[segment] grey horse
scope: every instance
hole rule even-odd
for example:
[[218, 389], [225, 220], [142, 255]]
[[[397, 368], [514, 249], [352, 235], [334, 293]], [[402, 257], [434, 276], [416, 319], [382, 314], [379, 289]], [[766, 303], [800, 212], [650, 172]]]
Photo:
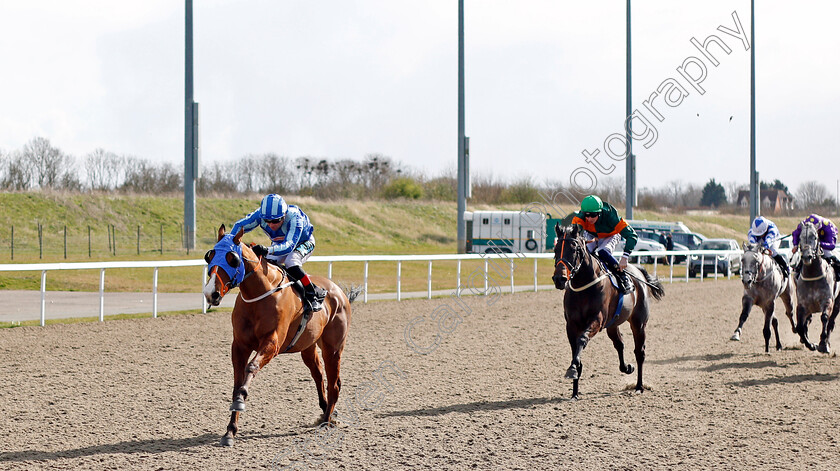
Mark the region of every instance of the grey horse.
[[792, 286], [790, 279], [783, 274], [780, 266], [774, 261], [770, 255], [764, 252], [759, 244], [751, 244], [743, 243], [744, 252], [741, 257], [741, 274], [744, 291], [742, 299], [742, 309], [738, 326], [731, 338], [734, 341], [739, 341], [742, 328], [748, 317], [753, 305], [759, 306], [764, 311], [765, 319], [763, 332], [765, 341], [765, 353], [769, 352], [769, 345], [771, 333], [770, 328], [772, 324], [776, 340], [776, 350], [782, 350], [778, 328], [778, 319], [774, 316], [775, 300], [781, 298], [785, 307], [786, 314], [790, 321], [793, 333], [797, 333], [796, 326], [793, 316], [793, 308], [791, 300]]
[[[823, 353], [830, 353], [829, 337], [833, 329], [840, 305], [837, 299], [840, 286], [835, 279], [835, 272], [827, 261], [823, 259], [816, 228], [812, 223], [806, 221], [801, 232], [798, 247], [802, 264], [801, 272], [795, 279], [797, 298], [796, 323], [801, 342], [812, 351], [816, 349]], [[808, 334], [808, 329], [811, 318], [813, 312], [821, 312], [822, 329], [819, 348], [809, 341]]]

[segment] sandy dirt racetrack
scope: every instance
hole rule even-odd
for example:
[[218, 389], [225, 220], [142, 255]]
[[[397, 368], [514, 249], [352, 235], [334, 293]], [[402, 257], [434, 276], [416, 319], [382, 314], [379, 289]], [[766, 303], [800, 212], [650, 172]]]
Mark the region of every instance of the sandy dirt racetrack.
[[[616, 354], [606, 334], [600, 332], [583, 353], [582, 400], [570, 402], [571, 382], [561, 379], [571, 360], [561, 309], [562, 292], [519, 293], [495, 298], [463, 297], [472, 312], [428, 354], [415, 353], [404, 340], [405, 325], [422, 315], [427, 322], [415, 324], [414, 339], [420, 347], [430, 344], [436, 329], [432, 312], [444, 305], [463, 315], [464, 311], [452, 298], [356, 304], [342, 370], [343, 388], [337, 409], [344, 423], [327, 434], [313, 426], [320, 412], [313, 382], [299, 355], [280, 355], [255, 378], [235, 448], [217, 446], [228, 419], [232, 377], [229, 356], [231, 333], [228, 314], [218, 313], [150, 319], [0, 330], [0, 353], [5, 376], [1, 388], [0, 469], [54, 469], [175, 470], [198, 469], [279, 469], [290, 464], [317, 469], [623, 469], [631, 470], [714, 469], [840, 469], [840, 362], [837, 357], [804, 350], [791, 332], [780, 302], [777, 307], [785, 350], [763, 354], [762, 313], [754, 308], [739, 343], [728, 340], [737, 324], [742, 289], [738, 280], [665, 284], [666, 298], [651, 305], [644, 394], [632, 392], [635, 376], [619, 373]], [[631, 332], [624, 324], [625, 352], [634, 364]], [[821, 324], [817, 316], [811, 326], [812, 337]], [[374, 380], [378, 368], [387, 384]], [[840, 346], [835, 332], [833, 349]]]

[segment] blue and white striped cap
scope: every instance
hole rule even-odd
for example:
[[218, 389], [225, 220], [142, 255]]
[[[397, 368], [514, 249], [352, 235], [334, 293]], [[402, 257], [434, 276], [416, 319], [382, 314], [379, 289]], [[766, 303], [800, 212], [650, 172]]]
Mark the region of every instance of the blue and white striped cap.
[[261, 214], [261, 218], [267, 220], [278, 219], [284, 216], [288, 210], [288, 206], [281, 196], [276, 194], [269, 194], [263, 198], [260, 208]]

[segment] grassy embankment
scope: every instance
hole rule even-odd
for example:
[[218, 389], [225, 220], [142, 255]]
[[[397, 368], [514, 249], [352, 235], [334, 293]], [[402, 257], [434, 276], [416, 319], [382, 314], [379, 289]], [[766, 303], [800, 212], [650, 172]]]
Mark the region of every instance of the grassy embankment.
[[[200, 198], [197, 202], [197, 249], [189, 254], [180, 248], [183, 199], [171, 197], [22, 193], [0, 193], [0, 263], [74, 262], [92, 261], [198, 259], [214, 244], [219, 223], [227, 226], [257, 207], [260, 196], [245, 198]], [[319, 201], [289, 196], [289, 203], [301, 205], [316, 225], [317, 255], [455, 253], [456, 205], [448, 202], [382, 201]], [[747, 215], [707, 214], [666, 214], [636, 210], [635, 219], [682, 220], [693, 230], [709, 237], [725, 237], [744, 241], [748, 222]], [[49, 290], [98, 291], [99, 270], [49, 271], [47, 285]], [[108, 269], [106, 273], [106, 291], [151, 291], [152, 269]], [[159, 272], [160, 291], [165, 292], [197, 292], [200, 288], [201, 268], [163, 268]], [[395, 291], [396, 287], [396, 263], [370, 263], [369, 284], [371, 292]], [[406, 290], [426, 290], [428, 262], [403, 262], [401, 289]], [[40, 289], [40, 272], [0, 272], [0, 289]], [[456, 262], [434, 262], [433, 289], [455, 288]], [[360, 285], [363, 279], [363, 263], [335, 263], [333, 267], [333, 280]], [[532, 284], [533, 263], [516, 264], [517, 284]], [[775, 218], [783, 232], [790, 232], [800, 217]], [[551, 263], [539, 263], [538, 279], [544, 284], [551, 276]], [[462, 280], [475, 270], [484, 269], [479, 261], [462, 263]], [[266, 244], [268, 240], [260, 230], [245, 235], [244, 241]], [[311, 273], [326, 274], [328, 264], [312, 262], [306, 265]], [[39, 249], [37, 227], [39, 221], [43, 227], [43, 249]], [[107, 225], [113, 225], [116, 242], [110, 240]], [[11, 227], [14, 231], [14, 260], [11, 259]], [[64, 237], [65, 224], [67, 228], [66, 259]], [[517, 205], [500, 209], [518, 210]], [[492, 209], [479, 206], [468, 209]]]

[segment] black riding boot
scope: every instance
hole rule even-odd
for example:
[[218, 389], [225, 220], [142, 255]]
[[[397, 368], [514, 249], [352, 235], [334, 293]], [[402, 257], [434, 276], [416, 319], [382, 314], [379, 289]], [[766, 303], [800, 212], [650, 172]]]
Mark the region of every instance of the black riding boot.
[[[325, 290], [317, 286], [310, 280], [309, 284], [304, 286], [304, 295], [302, 299], [305, 313], [313, 313], [323, 308], [322, 303], [325, 298], [326, 292]], [[307, 276], [300, 266], [287, 267], [287, 272], [293, 280], [302, 282], [303, 278]]]
[[778, 254], [772, 257], [778, 263], [782, 270], [783, 275], [784, 275], [787, 279], [790, 273], [789, 267], [783, 256], [780, 254]]
[[621, 270], [619, 265], [613, 256], [604, 250], [599, 250], [596, 254], [598, 257], [616, 277], [618, 284], [618, 289], [621, 294], [627, 294], [634, 291], [634, 286], [627, 273], [623, 270]]
[[310, 282], [309, 285], [304, 287], [305, 303], [309, 305], [307, 307], [310, 312], [315, 312], [323, 308], [323, 301], [327, 292], [323, 289]]
[[840, 280], [840, 261], [837, 257], [832, 254], [831, 254], [824, 258], [826, 258], [834, 269], [835, 273], [835, 280]]

